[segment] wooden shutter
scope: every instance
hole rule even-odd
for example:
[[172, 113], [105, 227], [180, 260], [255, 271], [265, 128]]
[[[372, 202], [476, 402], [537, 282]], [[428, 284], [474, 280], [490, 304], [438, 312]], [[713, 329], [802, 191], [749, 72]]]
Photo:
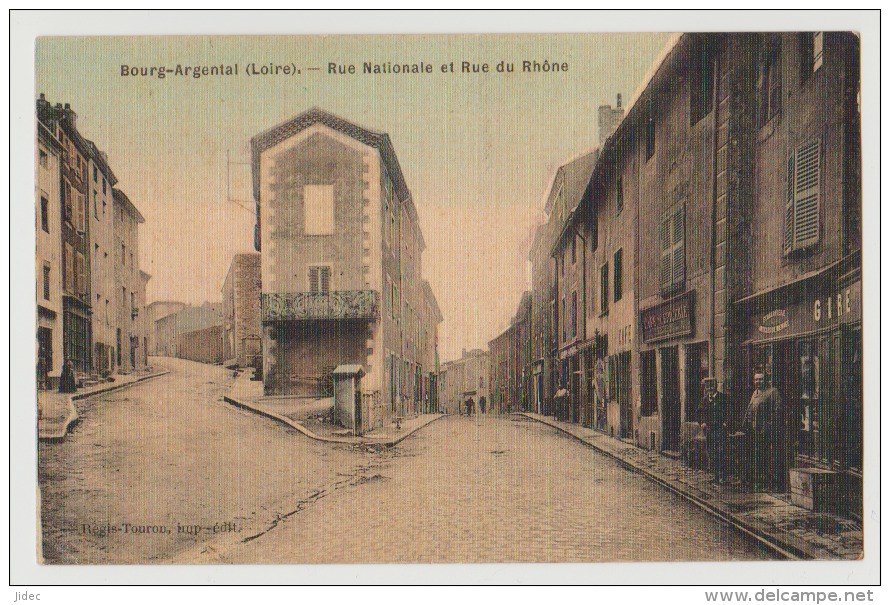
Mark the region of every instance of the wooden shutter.
[[672, 268], [671, 287], [682, 287], [685, 280], [685, 206], [680, 206], [673, 214], [671, 224], [672, 230], [671, 249], [672, 253], [671, 264]]
[[794, 190], [793, 249], [798, 250], [815, 244], [819, 241], [820, 231], [820, 198], [819, 194], [820, 178], [820, 144], [818, 140], [809, 143], [797, 149], [795, 160]]
[[330, 290], [330, 267], [320, 267], [319, 270], [319, 279], [320, 291], [324, 294], [328, 294]]
[[660, 290], [664, 291], [670, 289], [672, 282], [671, 276], [672, 270], [671, 237], [671, 226], [670, 215], [668, 215], [661, 220], [659, 227], [659, 239], [661, 254], [659, 277]]
[[793, 250], [794, 216], [794, 184], [795, 154], [791, 154], [788, 158], [786, 188], [786, 200], [784, 218], [783, 243], [783, 254], [787, 255]]
[[319, 290], [319, 267], [309, 267], [309, 289], [311, 293], [317, 293]]

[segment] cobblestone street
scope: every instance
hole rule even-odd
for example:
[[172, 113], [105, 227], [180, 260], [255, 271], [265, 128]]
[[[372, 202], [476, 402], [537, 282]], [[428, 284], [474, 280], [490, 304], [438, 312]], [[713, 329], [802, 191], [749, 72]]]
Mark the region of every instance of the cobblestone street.
[[652, 482], [617, 465], [614, 461], [537, 423], [517, 418], [480, 418], [451, 417], [434, 423], [391, 450], [380, 451], [356, 479], [334, 485], [294, 508], [300, 510], [255, 539], [207, 551], [199, 560], [245, 563], [421, 562], [430, 563], [473, 562], [560, 562], [772, 559], [773, 555]]
[[222, 402], [221, 395], [232, 385], [231, 373], [220, 367], [161, 357], [170, 374], [115, 392], [75, 402], [81, 420], [61, 443], [40, 442], [38, 453], [44, 556], [48, 563], [158, 563], [186, 553], [225, 534], [240, 538], [263, 531], [301, 499], [309, 497], [319, 487], [338, 481], [371, 457], [367, 452], [319, 443], [299, 435], [294, 430]]

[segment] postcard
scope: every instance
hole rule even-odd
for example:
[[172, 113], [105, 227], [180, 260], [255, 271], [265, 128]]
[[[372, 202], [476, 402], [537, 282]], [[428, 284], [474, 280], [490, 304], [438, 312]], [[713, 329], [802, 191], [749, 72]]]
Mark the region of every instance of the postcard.
[[36, 38], [33, 108], [36, 347], [38, 561], [43, 568], [77, 565], [579, 563], [862, 561], [868, 551], [865, 487], [878, 473], [865, 463], [864, 334], [876, 327], [864, 316], [863, 253], [862, 34], [852, 31], [703, 32], [691, 26], [686, 33], [634, 32], [489, 34], [46, 36]]

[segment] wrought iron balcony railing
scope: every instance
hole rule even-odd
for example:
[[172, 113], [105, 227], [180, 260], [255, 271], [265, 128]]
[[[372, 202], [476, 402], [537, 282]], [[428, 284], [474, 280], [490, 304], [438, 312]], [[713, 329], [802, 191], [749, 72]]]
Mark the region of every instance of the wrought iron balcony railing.
[[379, 318], [380, 297], [376, 290], [351, 290], [326, 293], [299, 292], [295, 293], [263, 293], [261, 298], [262, 310], [262, 322], [293, 320], [338, 319], [375, 319]]

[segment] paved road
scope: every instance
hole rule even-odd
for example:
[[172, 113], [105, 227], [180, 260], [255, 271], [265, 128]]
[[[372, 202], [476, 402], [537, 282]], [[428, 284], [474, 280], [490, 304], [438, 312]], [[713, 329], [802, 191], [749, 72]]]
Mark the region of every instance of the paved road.
[[760, 559], [771, 555], [664, 489], [618, 466], [610, 459], [536, 422], [503, 418], [448, 418], [437, 421], [388, 451], [317, 443], [279, 424], [225, 404], [220, 398], [233, 380], [222, 368], [165, 358], [170, 374], [122, 391], [78, 402], [81, 422], [63, 443], [41, 443], [39, 453], [45, 559], [52, 563], [240, 562], [245, 563], [586, 561]]
[[405, 562], [563, 562], [770, 559], [772, 554], [650, 481], [618, 466], [614, 461], [542, 425], [526, 420], [499, 418], [470, 419], [453, 417], [437, 421], [390, 451], [379, 453], [356, 481], [322, 494], [270, 531], [246, 544], [229, 544], [209, 560], [231, 562]]
[[[177, 556], [189, 558], [190, 552], [223, 535], [212, 531], [238, 529], [232, 535], [240, 538], [263, 531], [297, 502], [311, 495], [319, 487], [350, 478], [355, 467], [361, 467], [372, 454], [347, 447], [331, 447], [299, 436], [295, 431], [224, 403], [220, 398], [232, 382], [231, 374], [220, 367], [167, 358], [153, 361], [172, 373], [118, 392], [76, 402], [81, 420], [63, 443], [39, 443], [39, 481], [42, 497], [44, 559], [51, 563], [158, 563]], [[162, 527], [170, 533], [140, 533], [140, 529], [156, 532]], [[195, 526], [209, 529], [196, 533]]]

